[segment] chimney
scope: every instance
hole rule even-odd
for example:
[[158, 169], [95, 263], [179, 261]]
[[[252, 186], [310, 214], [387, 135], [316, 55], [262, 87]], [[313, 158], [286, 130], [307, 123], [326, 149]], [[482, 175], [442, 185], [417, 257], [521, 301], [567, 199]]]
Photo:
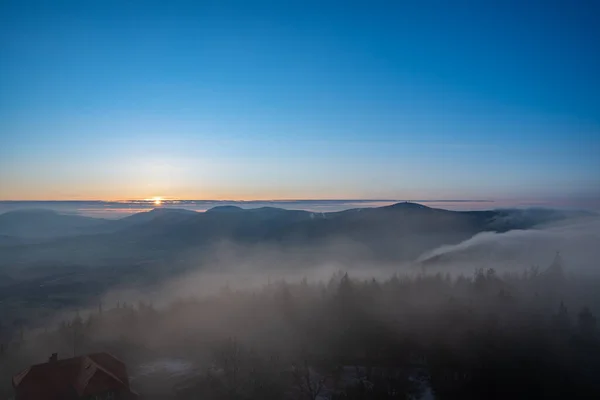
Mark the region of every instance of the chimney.
[[57, 362], [58, 358], [58, 353], [53, 353], [49, 359], [49, 361], [50, 363]]

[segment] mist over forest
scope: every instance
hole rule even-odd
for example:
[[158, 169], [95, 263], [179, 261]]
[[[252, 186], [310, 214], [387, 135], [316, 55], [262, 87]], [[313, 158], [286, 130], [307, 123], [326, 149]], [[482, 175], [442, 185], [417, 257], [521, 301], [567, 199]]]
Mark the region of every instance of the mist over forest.
[[598, 261], [600, 257], [600, 218], [593, 212], [540, 209], [510, 209], [486, 211], [449, 211], [408, 202], [388, 206], [323, 213], [267, 207], [248, 209], [222, 205], [201, 213], [183, 209], [158, 208], [119, 219], [99, 219], [44, 210], [13, 210], [0, 215], [0, 377], [0, 399], [12, 396], [11, 376], [29, 365], [45, 362], [52, 352], [62, 358], [107, 351], [127, 363], [132, 387], [145, 399], [425, 399], [590, 398], [600, 395], [595, 373], [600, 367], [600, 343], [595, 321], [600, 308]]
[[600, 400], [600, 132], [600, 1], [294, 1], [0, 0], [0, 400]]

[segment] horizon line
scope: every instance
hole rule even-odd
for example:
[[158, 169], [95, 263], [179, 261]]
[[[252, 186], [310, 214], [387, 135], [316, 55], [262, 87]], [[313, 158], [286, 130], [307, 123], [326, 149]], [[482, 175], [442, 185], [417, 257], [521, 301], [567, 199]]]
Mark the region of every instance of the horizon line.
[[[496, 200], [488, 199], [376, 199], [354, 199], [350, 198], [334, 199], [327, 198], [325, 199], [316, 199], [312, 198], [302, 199], [258, 199], [244, 200], [222, 199], [178, 199], [160, 198], [161, 202], [224, 202], [247, 203], [276, 202], [284, 203], [287, 202], [451, 202], [456, 203], [479, 202], [493, 203]], [[60, 200], [56, 199], [46, 200], [6, 200], [0, 199], [0, 203], [53, 203], [63, 202], [68, 203], [85, 202], [108, 203], [151, 203], [156, 200], [150, 199], [131, 199], [109, 200], [88, 199], [84, 200], [80, 199], [68, 199]]]

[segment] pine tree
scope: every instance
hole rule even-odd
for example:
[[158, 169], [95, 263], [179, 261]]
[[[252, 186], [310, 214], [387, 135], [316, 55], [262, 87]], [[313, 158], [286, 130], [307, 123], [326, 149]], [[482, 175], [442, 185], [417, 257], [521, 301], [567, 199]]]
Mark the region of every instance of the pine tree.
[[578, 323], [579, 331], [582, 337], [588, 339], [594, 338], [596, 333], [596, 319], [593, 315], [587, 306], [580, 311], [578, 318]]

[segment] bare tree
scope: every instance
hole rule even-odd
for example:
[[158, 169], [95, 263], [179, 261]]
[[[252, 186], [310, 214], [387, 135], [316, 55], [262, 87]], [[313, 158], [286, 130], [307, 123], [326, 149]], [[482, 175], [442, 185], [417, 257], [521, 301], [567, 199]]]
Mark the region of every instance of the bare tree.
[[307, 360], [304, 360], [300, 363], [296, 363], [292, 364], [292, 378], [294, 387], [298, 395], [298, 400], [316, 400], [319, 396], [324, 391], [327, 378], [327, 375], [320, 375], [311, 369]]

